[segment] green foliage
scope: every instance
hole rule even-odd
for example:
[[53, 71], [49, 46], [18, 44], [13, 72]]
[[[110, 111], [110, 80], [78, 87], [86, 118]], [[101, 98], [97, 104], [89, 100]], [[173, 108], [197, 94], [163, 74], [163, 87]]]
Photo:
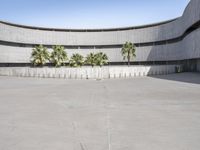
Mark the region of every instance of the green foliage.
[[[50, 55], [47, 49], [47, 48], [42, 45], [41, 45], [34, 47], [31, 57], [31, 62], [32, 62], [34, 66], [43, 66], [48, 62], [50, 61], [51, 62], [56, 66], [54, 67], [59, 67], [63, 65], [68, 59], [67, 54], [63, 46], [53, 46], [53, 50]], [[85, 61], [83, 56], [77, 53], [78, 54], [73, 54], [69, 61], [69, 65], [72, 67], [80, 67], [84, 65], [85, 64], [91, 65], [92, 67], [95, 66], [102, 66], [108, 64], [108, 58], [106, 54], [101, 52], [97, 53], [92, 53], [88, 54]]]
[[82, 55], [78, 54], [73, 54], [71, 58], [70, 57], [69, 65], [72, 67], [80, 67], [84, 65], [84, 57]]
[[67, 59], [67, 52], [66, 54], [65, 50], [63, 46], [53, 46], [53, 50], [51, 54], [51, 62], [57, 67], [59, 67], [63, 65]]
[[91, 54], [88, 54], [86, 58], [85, 63], [92, 66], [92, 67], [96, 65], [96, 57], [94, 53], [89, 53]]
[[44, 66], [49, 60], [50, 56], [48, 51], [47, 48], [42, 45], [38, 45], [40, 46], [36, 46], [33, 50], [31, 56], [32, 61], [31, 59], [31, 61], [34, 66]]
[[102, 66], [108, 64], [108, 56], [105, 54], [101, 52], [100, 52], [96, 54], [95, 55], [95, 61], [97, 66]]
[[130, 42], [126, 42], [123, 46], [121, 50], [121, 54], [122, 54], [124, 60], [127, 59], [128, 61], [128, 65], [130, 65], [130, 60], [135, 57], [136, 57], [135, 51], [136, 51], [135, 45], [134, 44]]
[[107, 63], [108, 59], [107, 55], [101, 52], [95, 54], [93, 53], [91, 53], [87, 55], [85, 63], [92, 66], [92, 67], [95, 66], [102, 66], [108, 63], [108, 61]]

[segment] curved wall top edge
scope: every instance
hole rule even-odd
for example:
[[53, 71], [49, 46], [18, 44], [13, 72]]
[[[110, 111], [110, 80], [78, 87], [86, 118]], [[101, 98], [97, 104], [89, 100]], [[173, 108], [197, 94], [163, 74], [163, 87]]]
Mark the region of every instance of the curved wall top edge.
[[160, 22], [143, 25], [135, 26], [126, 27], [112, 28], [102, 28], [86, 29], [81, 29], [65, 28], [67, 29], [63, 28], [55, 28], [43, 27], [31, 26], [19, 24], [17, 24], [5, 21], [0, 20], [0, 23], [11, 26], [23, 28], [30, 29], [40, 30], [49, 31], [55, 31], [72, 32], [101, 32], [118, 31], [130, 30], [137, 29], [141, 29], [145, 28], [158, 26], [173, 22], [174, 21], [180, 18], [181, 17], [177, 17], [177, 18], [172, 19]]

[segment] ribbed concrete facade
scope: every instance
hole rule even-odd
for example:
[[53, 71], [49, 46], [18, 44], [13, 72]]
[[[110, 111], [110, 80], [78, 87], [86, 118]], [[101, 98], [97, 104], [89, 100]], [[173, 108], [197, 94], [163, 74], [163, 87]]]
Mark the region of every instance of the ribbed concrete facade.
[[61, 45], [65, 46], [69, 56], [73, 53], [82, 53], [84, 56], [91, 52], [101, 51], [107, 54], [110, 62], [123, 62], [123, 60], [120, 52], [122, 44], [128, 41], [136, 43], [137, 48], [136, 53], [137, 57], [133, 60], [136, 62], [177, 61], [181, 60], [198, 59], [200, 58], [200, 4], [200, 0], [191, 0], [181, 17], [173, 20], [161, 23], [144, 26], [127, 28], [105, 29], [87, 29], [83, 30], [75, 29], [54, 29], [34, 27], [24, 26], [4, 22], [0, 22], [0, 63], [30, 63], [30, 56], [34, 45], [41, 44], [50, 47], [53, 45]]

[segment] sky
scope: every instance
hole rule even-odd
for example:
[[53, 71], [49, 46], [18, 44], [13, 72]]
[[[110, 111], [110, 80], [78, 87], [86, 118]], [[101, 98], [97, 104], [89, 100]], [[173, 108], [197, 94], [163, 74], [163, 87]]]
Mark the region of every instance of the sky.
[[0, 20], [24, 25], [28, 25], [44, 27], [67, 28], [81, 29], [88, 28], [94, 29], [95, 28], [109, 28], [122, 27], [142, 25], [159, 22], [175, 18], [181, 16], [185, 8], [190, 0], [0, 0]]

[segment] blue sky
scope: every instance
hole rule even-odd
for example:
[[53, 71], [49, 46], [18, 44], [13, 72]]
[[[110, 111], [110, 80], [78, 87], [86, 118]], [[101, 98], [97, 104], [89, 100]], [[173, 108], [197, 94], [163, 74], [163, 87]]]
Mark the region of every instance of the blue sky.
[[0, 20], [16, 23], [28, 25], [41, 26], [47, 27], [70, 28], [99, 28], [120, 27], [129, 26], [140, 25], [163, 21], [181, 16], [183, 12], [189, 1], [190, 0], [0, 0]]

